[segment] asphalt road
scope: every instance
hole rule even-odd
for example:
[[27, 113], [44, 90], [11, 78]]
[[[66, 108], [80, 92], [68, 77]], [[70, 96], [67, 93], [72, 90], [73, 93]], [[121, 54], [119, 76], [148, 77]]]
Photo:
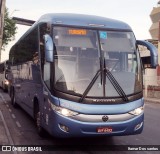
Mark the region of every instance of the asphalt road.
[[[145, 123], [144, 129], [142, 134], [138, 135], [126, 136], [122, 136], [94, 138], [77, 138], [63, 139], [59, 139], [52, 137], [47, 134], [45, 138], [38, 137], [36, 130], [33, 119], [27, 114], [19, 107], [15, 109], [11, 105], [9, 96], [0, 89], [0, 113], [1, 119], [4, 118], [4, 122], [2, 119], [0, 122], [1, 125], [4, 125], [4, 128], [0, 127], [1, 132], [5, 130], [6, 133], [0, 133], [0, 145], [40, 145], [52, 145], [53, 147], [56, 145], [62, 145], [70, 147], [78, 148], [79, 151], [72, 150], [72, 148], [68, 151], [61, 151], [61, 150], [49, 152], [44, 152], [45, 154], [50, 153], [64, 153], [64, 152], [69, 154], [76, 153], [82, 154], [91, 153], [98, 154], [105, 153], [142, 153], [142, 151], [112, 151], [102, 150], [98, 147], [106, 147], [110, 146], [121, 145], [116, 147], [122, 147], [126, 145], [129, 148], [135, 145], [138, 145], [134, 147], [146, 148], [145, 147], [147, 144], [153, 147], [158, 144], [160, 149], [160, 104], [154, 103], [146, 102], [145, 107], [145, 119], [144, 123]], [[143, 153], [151, 154], [152, 153], [160, 153], [160, 151], [156, 152], [152, 151], [147, 151], [144, 149]], [[89, 146], [89, 149], [81, 150], [81, 148]], [[20, 153], [22, 152], [14, 152], [14, 154]], [[37, 153], [35, 152], [26, 152], [29, 153]], [[97, 150], [94, 150], [96, 148], [97, 146]], [[92, 149], [93, 146], [93, 150]]]

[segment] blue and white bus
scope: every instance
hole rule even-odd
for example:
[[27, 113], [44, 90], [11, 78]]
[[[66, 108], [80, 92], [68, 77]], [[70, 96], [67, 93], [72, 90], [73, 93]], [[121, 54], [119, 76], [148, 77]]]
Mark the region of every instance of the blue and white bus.
[[138, 134], [142, 132], [144, 123], [144, 111], [142, 61], [139, 54], [138, 45], [142, 45], [147, 47], [151, 54], [148, 61], [143, 61], [150, 64], [150, 67], [155, 68], [158, 64], [158, 59], [157, 50], [153, 45], [148, 42], [142, 41], [136, 41], [135, 37], [131, 28], [127, 24], [123, 22], [102, 17], [76, 14], [46, 14], [41, 17], [19, 40], [11, 49], [9, 54], [10, 68], [9, 81], [10, 79], [10, 91], [11, 101], [14, 106], [18, 104], [30, 115], [34, 118], [37, 128], [39, 134], [42, 135], [44, 130], [47, 130], [51, 135], [59, 137], [76, 137], [99, 136], [105, 136], [128, 135]]

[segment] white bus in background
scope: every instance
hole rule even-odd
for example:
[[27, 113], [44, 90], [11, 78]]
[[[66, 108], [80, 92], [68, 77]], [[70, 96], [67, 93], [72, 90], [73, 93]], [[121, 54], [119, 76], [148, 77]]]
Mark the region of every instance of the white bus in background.
[[1, 62], [0, 65], [0, 86], [3, 90], [4, 91], [8, 91], [8, 85], [9, 83], [7, 79], [8, 73], [7, 69], [8, 71], [7, 67], [8, 61], [3, 61], [5, 62]]

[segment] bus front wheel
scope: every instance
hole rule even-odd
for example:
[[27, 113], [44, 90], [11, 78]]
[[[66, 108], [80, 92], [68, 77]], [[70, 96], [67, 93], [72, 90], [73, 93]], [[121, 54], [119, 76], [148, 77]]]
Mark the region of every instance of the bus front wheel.
[[11, 95], [11, 104], [14, 105], [12, 106], [16, 108], [17, 107], [16, 98], [15, 100], [15, 95], [14, 88], [12, 88]]
[[39, 136], [44, 137], [45, 133], [45, 132], [41, 125], [41, 115], [38, 104], [36, 104], [35, 107], [35, 114], [34, 112], [35, 116], [34, 114], [36, 126]]

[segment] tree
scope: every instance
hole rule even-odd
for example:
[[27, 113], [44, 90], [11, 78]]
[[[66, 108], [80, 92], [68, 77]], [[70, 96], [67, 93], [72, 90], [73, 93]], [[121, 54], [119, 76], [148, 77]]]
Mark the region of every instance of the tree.
[[4, 20], [3, 35], [2, 44], [2, 48], [3, 48], [7, 45], [8, 45], [9, 42], [15, 39], [14, 38], [14, 37], [16, 33], [17, 28], [16, 26], [16, 22], [9, 17], [8, 7], [7, 9], [6, 7], [5, 11]]

